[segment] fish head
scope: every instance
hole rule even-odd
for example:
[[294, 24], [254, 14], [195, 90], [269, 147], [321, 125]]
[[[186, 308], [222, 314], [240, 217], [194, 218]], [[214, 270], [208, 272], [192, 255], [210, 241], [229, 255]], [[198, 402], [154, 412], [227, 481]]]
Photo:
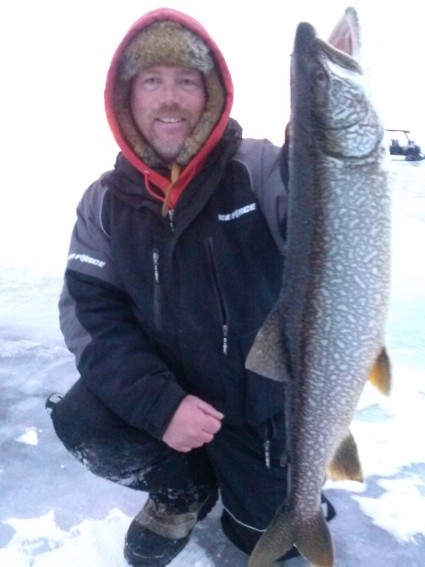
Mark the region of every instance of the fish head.
[[384, 131], [380, 118], [370, 101], [370, 93], [361, 67], [356, 58], [319, 38], [314, 27], [307, 23], [300, 23], [297, 29], [291, 65], [291, 80], [292, 90], [297, 106], [304, 106], [301, 113], [297, 111], [303, 118], [300, 125], [314, 141], [316, 148], [326, 155], [341, 159], [350, 158], [364, 158], [374, 153], [382, 143]]

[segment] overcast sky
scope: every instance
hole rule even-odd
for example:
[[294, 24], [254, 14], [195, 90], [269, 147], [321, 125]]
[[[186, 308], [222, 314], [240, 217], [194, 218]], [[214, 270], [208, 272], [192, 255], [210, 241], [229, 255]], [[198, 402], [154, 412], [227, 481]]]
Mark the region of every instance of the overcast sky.
[[[70, 152], [92, 157], [113, 145], [105, 124], [102, 98], [105, 75], [114, 49], [132, 22], [143, 13], [164, 3], [144, 0], [3, 0], [0, 10], [0, 41], [2, 64], [2, 129], [6, 135], [2, 141], [8, 152], [18, 154], [18, 162], [22, 163], [23, 151], [27, 159], [45, 149], [62, 159]], [[233, 116], [241, 122], [247, 135], [268, 138], [280, 143], [289, 108], [289, 62], [296, 25], [301, 20], [310, 21], [325, 38], [347, 5], [347, 0], [328, 0], [324, 2], [298, 0], [292, 4], [279, 0], [247, 0], [242, 4], [228, 0], [201, 1], [195, 0], [169, 0], [164, 4], [190, 13], [205, 25], [224, 53], [234, 78], [235, 88], [235, 102]], [[422, 74], [425, 39], [420, 0], [378, 3], [371, 0], [357, 0], [356, 5], [363, 25], [365, 47], [370, 55], [372, 89], [378, 100], [386, 127], [406, 127], [425, 135], [424, 104]]]
[[[324, 38], [342, 14], [348, 2], [340, 0], [284, 2], [280, 0], [246, 0], [242, 3], [225, 0], [169, 0], [163, 3], [134, 0], [2, 0], [0, 10], [0, 52], [2, 76], [0, 115], [1, 130], [0, 147], [2, 163], [0, 167], [0, 185], [4, 196], [0, 216], [0, 237], [11, 236], [15, 245], [29, 233], [35, 235], [45, 221], [53, 222], [48, 207], [54, 209], [57, 230], [73, 220], [75, 204], [85, 187], [103, 171], [112, 167], [117, 149], [106, 124], [103, 106], [103, 90], [106, 73], [115, 48], [133, 21], [148, 10], [164, 5], [185, 11], [200, 20], [221, 48], [228, 62], [235, 83], [235, 102], [232, 115], [243, 125], [245, 136], [266, 137], [280, 145], [289, 113], [289, 62], [296, 26], [302, 20], [311, 22]], [[387, 128], [412, 128], [418, 142], [425, 144], [425, 117], [422, 61], [425, 49], [421, 0], [379, 3], [372, 0], [360, 0], [355, 3], [363, 23], [365, 47], [373, 92]]]

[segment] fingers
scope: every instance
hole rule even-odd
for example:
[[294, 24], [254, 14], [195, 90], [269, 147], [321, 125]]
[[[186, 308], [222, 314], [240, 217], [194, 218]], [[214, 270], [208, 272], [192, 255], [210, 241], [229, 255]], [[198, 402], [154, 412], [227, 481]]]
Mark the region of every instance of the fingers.
[[216, 419], [206, 415], [205, 415], [201, 417], [200, 427], [201, 431], [207, 434], [215, 435], [220, 429], [221, 427], [221, 420]]
[[208, 442], [212, 441], [214, 435], [220, 430], [221, 426], [221, 422], [225, 416], [209, 404], [199, 399], [198, 407], [202, 413], [200, 417], [201, 420], [200, 425], [202, 432], [208, 435], [204, 435], [204, 442]]
[[162, 438], [165, 443], [174, 449], [183, 452], [187, 452], [194, 448], [198, 448], [206, 443], [210, 443], [213, 439], [215, 434], [220, 430], [222, 421], [224, 415], [206, 402], [194, 396], [188, 395], [181, 403], [170, 422]]
[[199, 409], [201, 409], [205, 414], [210, 416], [220, 421], [224, 418], [224, 414], [223, 414], [217, 410], [212, 406], [206, 402], [202, 401], [204, 400], [199, 400], [198, 405]]

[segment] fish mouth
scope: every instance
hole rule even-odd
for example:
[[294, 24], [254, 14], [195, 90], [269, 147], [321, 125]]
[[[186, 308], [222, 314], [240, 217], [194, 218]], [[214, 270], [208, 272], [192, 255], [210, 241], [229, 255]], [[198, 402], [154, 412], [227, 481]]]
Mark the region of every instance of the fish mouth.
[[363, 71], [360, 64], [353, 56], [334, 47], [325, 41], [318, 37], [315, 37], [313, 43], [314, 46], [317, 51], [327, 55], [329, 59], [338, 65], [350, 71], [363, 75]]
[[297, 52], [300, 57], [306, 57], [310, 58], [316, 54], [321, 53], [325, 55], [332, 61], [340, 66], [344, 67], [350, 71], [363, 74], [362, 67], [355, 57], [350, 54], [335, 47], [319, 37], [314, 27], [310, 24], [306, 22], [301, 22], [297, 27], [294, 46], [294, 52]]

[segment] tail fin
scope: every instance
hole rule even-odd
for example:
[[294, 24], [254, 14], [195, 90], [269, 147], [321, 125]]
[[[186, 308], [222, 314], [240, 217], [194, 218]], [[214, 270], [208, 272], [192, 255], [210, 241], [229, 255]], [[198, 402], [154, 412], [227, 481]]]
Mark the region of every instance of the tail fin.
[[331, 535], [320, 508], [314, 518], [305, 523], [297, 522], [293, 512], [280, 506], [272, 522], [255, 547], [249, 559], [248, 567], [270, 567], [295, 545], [299, 552], [309, 561], [318, 567], [334, 567], [334, 553]]
[[321, 512], [307, 526], [303, 526], [300, 530], [295, 544], [299, 552], [309, 561], [317, 567], [333, 567], [334, 563], [334, 550], [331, 535], [328, 526]]

